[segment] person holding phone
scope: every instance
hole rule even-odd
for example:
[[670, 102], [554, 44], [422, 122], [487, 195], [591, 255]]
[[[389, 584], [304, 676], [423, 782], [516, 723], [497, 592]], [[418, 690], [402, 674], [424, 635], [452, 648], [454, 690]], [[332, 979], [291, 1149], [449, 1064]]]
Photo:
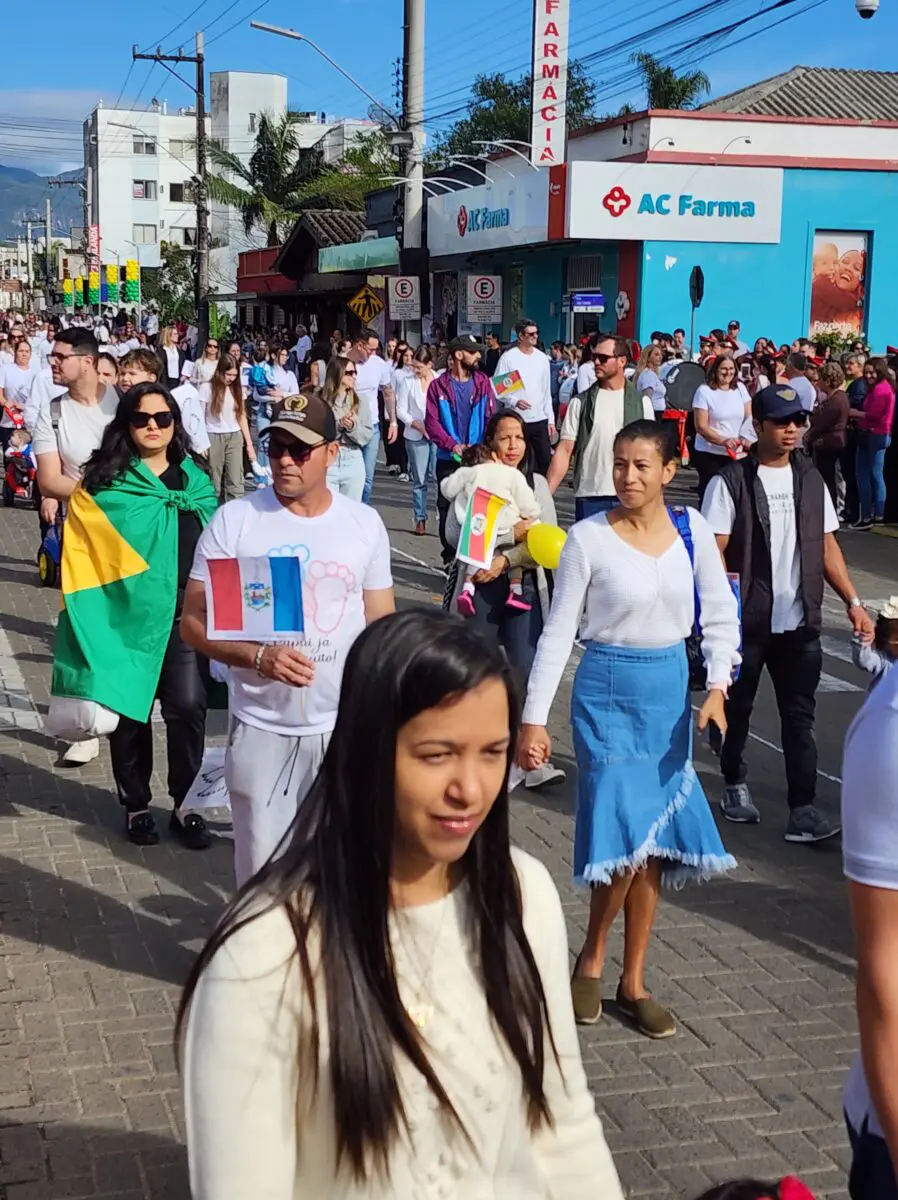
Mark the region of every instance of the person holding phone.
[[712, 360], [707, 370], [707, 382], [697, 389], [693, 402], [693, 410], [696, 432], [693, 460], [699, 476], [698, 498], [701, 505], [710, 480], [730, 461], [744, 456], [756, 439], [751, 419], [751, 399], [744, 383], [737, 379], [737, 367], [733, 359], [725, 354]]

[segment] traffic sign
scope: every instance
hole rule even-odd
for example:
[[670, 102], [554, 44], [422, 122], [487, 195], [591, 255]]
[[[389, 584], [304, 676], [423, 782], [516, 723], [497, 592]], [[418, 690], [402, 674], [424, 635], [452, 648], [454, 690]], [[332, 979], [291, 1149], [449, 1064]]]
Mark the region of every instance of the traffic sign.
[[368, 324], [378, 316], [384, 307], [384, 301], [371, 287], [366, 284], [349, 300], [347, 306], [363, 323]]
[[605, 302], [603, 292], [572, 292], [570, 296], [570, 307], [573, 312], [590, 313], [605, 313]]
[[502, 322], [503, 312], [502, 277], [493, 275], [472, 275], [467, 275], [467, 318], [470, 323], [495, 324]]
[[389, 316], [391, 320], [420, 320], [421, 316], [420, 281], [417, 277], [406, 276], [388, 277]]
[[704, 277], [702, 268], [696, 265], [691, 271], [689, 283], [689, 291], [691, 304], [694, 309], [700, 307], [704, 294]]

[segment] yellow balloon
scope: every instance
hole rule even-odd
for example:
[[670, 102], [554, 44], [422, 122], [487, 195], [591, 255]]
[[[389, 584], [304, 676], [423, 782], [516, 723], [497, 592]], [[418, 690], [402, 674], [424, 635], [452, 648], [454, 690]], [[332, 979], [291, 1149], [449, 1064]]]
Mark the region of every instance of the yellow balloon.
[[546, 524], [537, 524], [529, 529], [527, 536], [527, 544], [529, 552], [534, 561], [545, 569], [556, 570], [559, 565], [561, 553], [565, 543], [567, 535], [560, 527]]

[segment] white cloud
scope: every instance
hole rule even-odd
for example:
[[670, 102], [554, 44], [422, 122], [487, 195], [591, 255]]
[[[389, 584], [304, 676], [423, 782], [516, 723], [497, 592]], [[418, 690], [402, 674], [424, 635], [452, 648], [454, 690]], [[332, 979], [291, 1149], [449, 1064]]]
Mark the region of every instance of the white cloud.
[[0, 161], [3, 165], [23, 168], [41, 174], [74, 169], [82, 164], [82, 123], [100, 100], [112, 106], [117, 98], [116, 93], [102, 90], [42, 89], [0, 89]]

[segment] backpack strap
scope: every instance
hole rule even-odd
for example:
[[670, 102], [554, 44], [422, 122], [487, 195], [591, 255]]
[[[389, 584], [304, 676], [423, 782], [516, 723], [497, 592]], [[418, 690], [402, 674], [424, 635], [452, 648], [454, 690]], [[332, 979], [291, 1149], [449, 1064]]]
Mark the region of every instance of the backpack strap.
[[697, 632], [701, 632], [701, 610], [699, 593], [695, 579], [695, 553], [690, 521], [687, 508], [681, 505], [669, 505], [668, 510], [669, 516], [684, 544], [692, 567], [694, 583], [695, 611], [694, 624]]
[[61, 398], [57, 397], [50, 400], [49, 408], [52, 427], [56, 435], [58, 432], [61, 416]]

